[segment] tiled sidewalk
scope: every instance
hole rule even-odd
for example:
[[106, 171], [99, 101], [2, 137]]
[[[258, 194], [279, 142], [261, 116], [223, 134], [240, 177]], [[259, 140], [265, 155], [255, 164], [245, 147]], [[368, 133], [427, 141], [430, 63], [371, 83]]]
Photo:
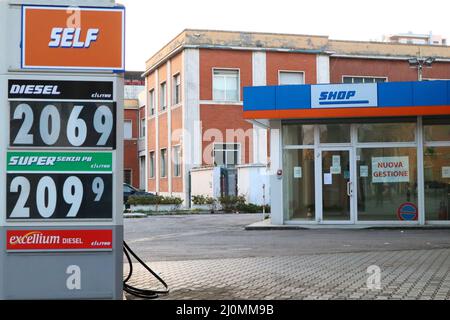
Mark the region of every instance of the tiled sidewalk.
[[[276, 257], [160, 262], [149, 263], [149, 266], [163, 277], [170, 287], [171, 294], [160, 299], [181, 300], [225, 300], [240, 299], [247, 300], [352, 299], [427, 299], [450, 300], [450, 249], [429, 250], [376, 252], [306, 255], [291, 257]], [[159, 288], [157, 284], [141, 266], [136, 265], [132, 284], [143, 288], [154, 287]], [[381, 290], [372, 290], [367, 287], [367, 281], [370, 275], [366, 271], [372, 264], [381, 268]], [[134, 299], [128, 295], [127, 299]], [[128, 271], [127, 265], [124, 271]]]

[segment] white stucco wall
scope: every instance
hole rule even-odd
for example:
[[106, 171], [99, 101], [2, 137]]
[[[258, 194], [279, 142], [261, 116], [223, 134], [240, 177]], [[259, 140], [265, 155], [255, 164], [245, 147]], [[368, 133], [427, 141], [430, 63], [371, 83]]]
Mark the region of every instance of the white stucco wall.
[[[270, 204], [270, 179], [269, 172], [266, 166], [260, 165], [248, 165], [244, 166], [238, 166], [238, 191], [239, 195], [244, 195], [249, 203], [251, 203], [259, 205]], [[263, 188], [265, 185], [265, 192]], [[264, 193], [266, 198], [264, 200]]]
[[214, 193], [214, 183], [213, 178], [214, 168], [207, 168], [203, 169], [193, 169], [191, 172], [191, 196], [208, 196], [213, 197]]

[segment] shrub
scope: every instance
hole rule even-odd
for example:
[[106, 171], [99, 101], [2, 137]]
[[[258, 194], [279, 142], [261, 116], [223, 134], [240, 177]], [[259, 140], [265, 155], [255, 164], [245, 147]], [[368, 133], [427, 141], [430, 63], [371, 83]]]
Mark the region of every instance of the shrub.
[[219, 201], [222, 207], [223, 211], [228, 212], [234, 212], [238, 211], [238, 206], [245, 205], [246, 201], [245, 197], [243, 196], [223, 196], [219, 198]]
[[205, 197], [203, 196], [193, 196], [192, 195], [191, 200], [194, 205], [203, 205], [205, 201]]
[[270, 213], [270, 206], [266, 205], [264, 208], [264, 206], [262, 206], [250, 203], [249, 204], [245, 203], [237, 206], [237, 210], [240, 212], [245, 213], [263, 213], [265, 207], [265, 211], [266, 213]]
[[132, 205], [171, 205], [180, 206], [183, 202], [184, 201], [180, 198], [174, 197], [152, 196], [130, 196], [128, 200], [127, 204]]
[[195, 205], [214, 205], [217, 201], [217, 200], [211, 197], [207, 196], [199, 195], [201, 196], [192, 196], [192, 203]]

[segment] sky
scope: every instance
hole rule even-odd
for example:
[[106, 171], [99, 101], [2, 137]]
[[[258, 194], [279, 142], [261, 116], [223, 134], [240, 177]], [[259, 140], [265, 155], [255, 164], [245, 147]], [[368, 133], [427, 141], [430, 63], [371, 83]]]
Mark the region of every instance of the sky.
[[409, 32], [442, 35], [450, 40], [450, 0], [429, 0], [425, 1], [409, 0], [306, 0], [228, 0], [224, 1], [214, 0], [116, 0], [127, 7], [127, 70], [141, 71], [145, 69], [145, 61], [185, 29], [190, 28], [221, 30], [326, 35], [332, 39], [353, 40], [381, 40], [384, 34], [403, 33]]

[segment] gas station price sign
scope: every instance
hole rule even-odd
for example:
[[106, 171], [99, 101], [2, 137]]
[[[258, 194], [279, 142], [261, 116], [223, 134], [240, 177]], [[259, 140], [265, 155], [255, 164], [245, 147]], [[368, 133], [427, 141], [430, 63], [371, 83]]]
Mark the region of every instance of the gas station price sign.
[[10, 148], [23, 148], [27, 147], [47, 149], [52, 148], [85, 148], [116, 149], [116, 105], [114, 101], [113, 82], [29, 80], [16, 79], [8, 81], [8, 98], [10, 102]]
[[49, 220], [86, 219], [113, 219], [113, 198], [112, 153], [76, 153], [34, 152], [8, 152], [7, 157], [7, 220]]
[[42, 148], [55, 147], [59, 147], [84, 148], [82, 147], [115, 149], [116, 145], [115, 126], [115, 103], [70, 103], [36, 102], [11, 102], [10, 124], [10, 147], [37, 147]]

